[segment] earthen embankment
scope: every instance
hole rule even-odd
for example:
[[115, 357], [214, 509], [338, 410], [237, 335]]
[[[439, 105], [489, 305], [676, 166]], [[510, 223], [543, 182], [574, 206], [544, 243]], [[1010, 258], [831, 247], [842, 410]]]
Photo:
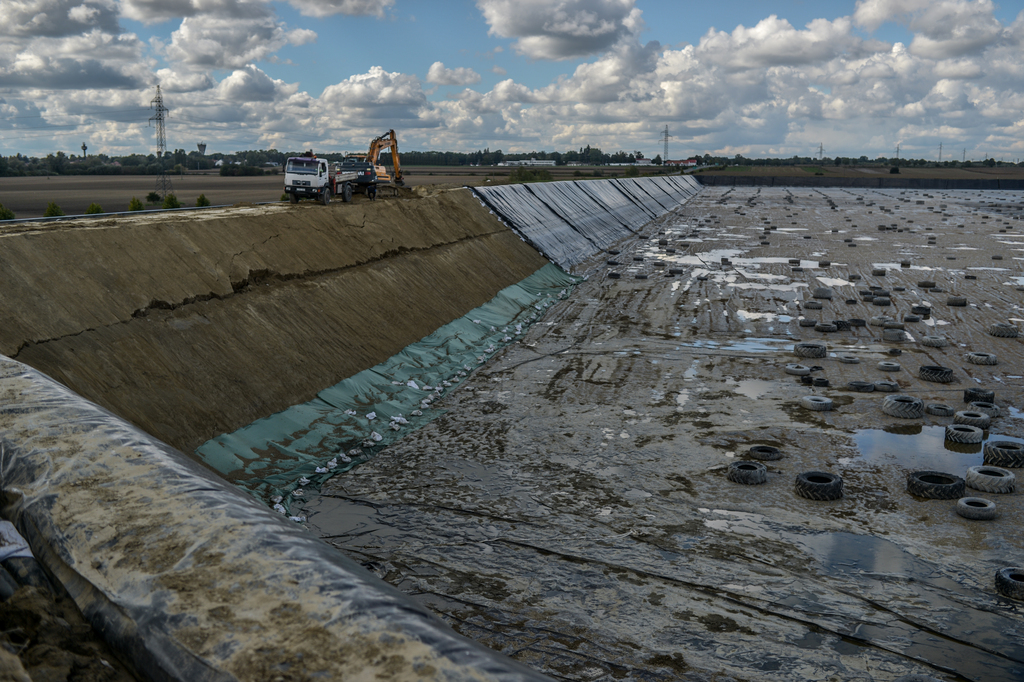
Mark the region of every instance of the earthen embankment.
[[6, 321], [0, 331], [0, 352], [37, 368], [186, 453], [213, 436], [308, 399], [319, 390], [379, 362], [542, 267], [546, 262], [466, 191], [457, 191], [350, 204], [250, 207], [187, 214], [6, 227], [0, 235], [0, 313]]

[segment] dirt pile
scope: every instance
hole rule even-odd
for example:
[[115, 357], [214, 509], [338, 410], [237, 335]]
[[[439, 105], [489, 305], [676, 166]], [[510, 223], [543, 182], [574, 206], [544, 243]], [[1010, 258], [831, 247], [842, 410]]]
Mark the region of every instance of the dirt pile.
[[542, 267], [545, 261], [498, 221], [465, 190], [347, 204], [255, 207], [39, 225], [6, 226], [0, 234], [0, 313], [7, 322], [0, 331], [0, 351], [42, 371], [186, 453], [205, 440], [312, 397], [319, 390], [379, 362]]

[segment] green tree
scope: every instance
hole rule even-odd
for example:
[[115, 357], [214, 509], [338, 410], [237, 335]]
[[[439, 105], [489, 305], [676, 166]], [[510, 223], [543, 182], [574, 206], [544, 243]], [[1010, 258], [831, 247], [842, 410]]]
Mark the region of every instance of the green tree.
[[156, 203], [162, 200], [160, 196], [157, 192], [153, 191], [146, 195], [146, 201], [149, 203]]
[[14, 212], [0, 204], [0, 220], [11, 220], [16, 218]]
[[210, 206], [210, 202], [205, 196], [205, 194], [200, 194], [196, 201], [195, 205], [198, 207], [203, 207]]
[[168, 193], [164, 198], [162, 208], [167, 209], [174, 209], [179, 208], [182, 206], [180, 202], [173, 193]]
[[628, 166], [624, 174], [625, 177], [637, 177], [640, 175], [639, 171], [635, 165], [630, 165], [632, 166]]
[[45, 212], [43, 217], [56, 217], [65, 215], [64, 211], [54, 202], [50, 201], [48, 204]]
[[135, 197], [132, 197], [128, 209], [130, 211], [139, 211], [144, 210], [144, 206], [142, 202]]
[[652, 161], [653, 164], [656, 165], [660, 166], [663, 164], [663, 160], [660, 154], [656, 155]]
[[100, 214], [104, 212], [101, 206], [93, 201], [88, 207], [85, 212], [85, 214]]

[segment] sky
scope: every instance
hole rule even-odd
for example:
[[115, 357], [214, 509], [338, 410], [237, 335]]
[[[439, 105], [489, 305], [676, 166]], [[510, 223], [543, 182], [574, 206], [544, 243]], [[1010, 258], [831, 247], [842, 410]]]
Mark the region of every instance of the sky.
[[203, 140], [209, 153], [269, 148], [328, 152], [365, 150], [370, 138], [394, 128], [401, 149], [453, 151], [563, 151], [588, 145], [654, 156], [663, 152], [662, 132], [669, 130], [669, 159], [701, 154], [790, 157], [816, 155], [822, 145], [826, 156], [895, 156], [937, 159], [942, 145], [943, 158], [1024, 159], [1024, 0], [721, 0], [714, 2], [655, 0], [0, 0], [0, 154], [43, 156], [54, 151], [119, 154], [155, 152], [151, 104], [159, 84], [167, 108], [166, 147], [192, 150]]

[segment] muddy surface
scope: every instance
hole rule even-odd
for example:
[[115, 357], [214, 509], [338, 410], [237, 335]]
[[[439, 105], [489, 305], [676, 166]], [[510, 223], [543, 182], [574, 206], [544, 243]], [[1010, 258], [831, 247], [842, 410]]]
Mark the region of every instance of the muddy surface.
[[[961, 408], [967, 387], [992, 388], [1002, 412], [985, 435], [989, 439], [1022, 441], [1023, 342], [985, 333], [996, 322], [1022, 323], [1024, 242], [1021, 193], [710, 188], [633, 240], [581, 269], [588, 279], [519, 344], [512, 345], [441, 401], [445, 414], [353, 471], [331, 480], [305, 511], [323, 538], [437, 612], [458, 631], [562, 680], [890, 680], [914, 672], [954, 681], [1024, 679], [1024, 606], [996, 594], [993, 576], [1000, 567], [1024, 565], [1021, 494], [994, 495], [1000, 515], [990, 522], [968, 521], [955, 514], [955, 501], [917, 498], [906, 493], [906, 473], [930, 468], [960, 475], [981, 460], [981, 447], [950, 445], [942, 434], [951, 417], [893, 418], [879, 410], [884, 393], [848, 391], [848, 381], [897, 381], [901, 393]], [[929, 319], [906, 323], [906, 341], [884, 342], [880, 325], [823, 334], [799, 320], [869, 319], [883, 313], [900, 320], [918, 304], [931, 305]], [[727, 481], [724, 470], [755, 444], [778, 447], [784, 458], [767, 462], [768, 483], [749, 487]], [[812, 502], [793, 493], [796, 474], [814, 470], [841, 474], [846, 486], [842, 500]], [[807, 387], [783, 368], [791, 363], [818, 364], [830, 387]], [[922, 364], [953, 368], [954, 383], [934, 384], [916, 378]], [[793, 356], [794, 342], [826, 341], [830, 355], [812, 360]], [[891, 290], [891, 305], [883, 309], [857, 294], [872, 285]], [[808, 411], [799, 401], [810, 394], [831, 398], [833, 411]], [[998, 365], [974, 365], [962, 360], [967, 351], [995, 353]], [[930, 333], [948, 337], [946, 348], [924, 347], [919, 340]], [[832, 288], [832, 300], [810, 297], [818, 286]], [[945, 305], [950, 294], [968, 298], [963, 308]], [[900, 371], [880, 372], [879, 361], [897, 361]], [[857, 364], [840, 363], [837, 355], [855, 356]], [[929, 279], [944, 291], [920, 288]]]

